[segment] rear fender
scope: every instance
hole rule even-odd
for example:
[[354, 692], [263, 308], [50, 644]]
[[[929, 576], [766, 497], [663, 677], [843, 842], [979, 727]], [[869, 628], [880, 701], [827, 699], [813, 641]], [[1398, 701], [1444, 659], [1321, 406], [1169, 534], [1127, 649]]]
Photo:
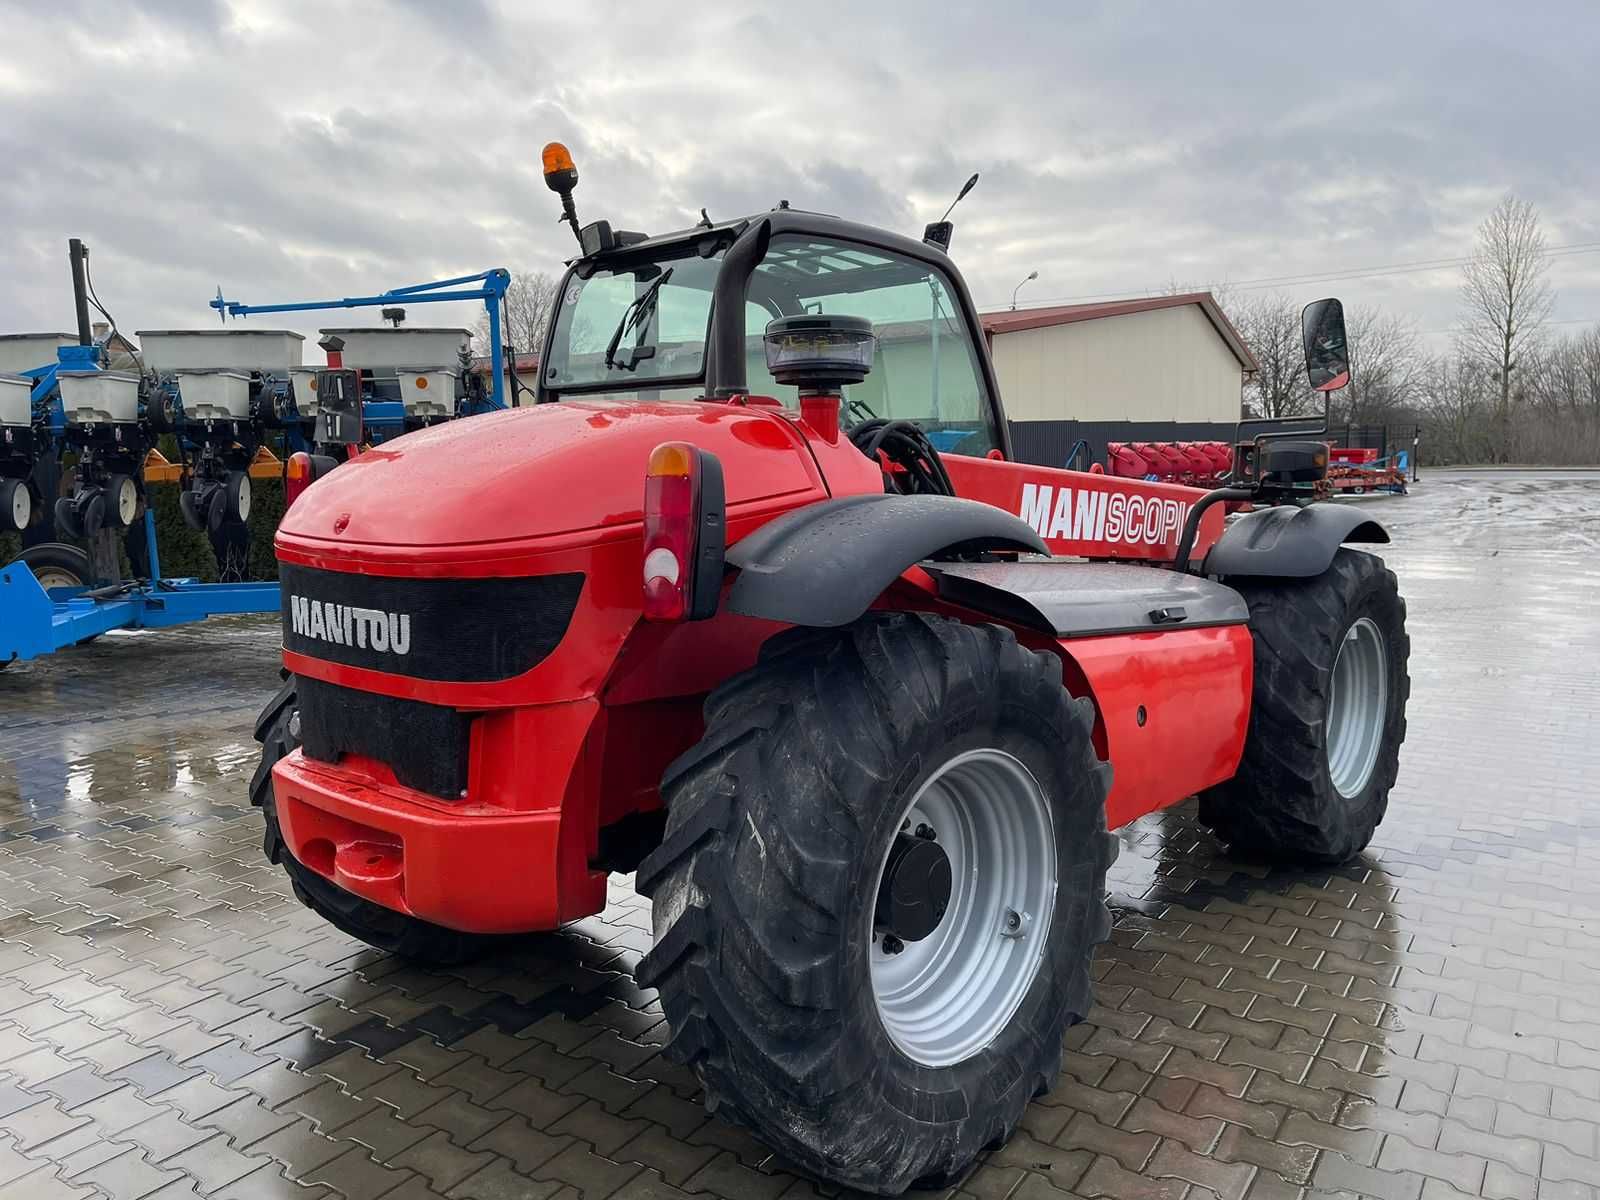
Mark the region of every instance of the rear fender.
[[1384, 526], [1353, 507], [1332, 503], [1315, 503], [1305, 507], [1279, 506], [1255, 511], [1235, 518], [1206, 556], [1202, 573], [1227, 578], [1263, 577], [1304, 578], [1318, 576], [1329, 568], [1339, 547], [1346, 543], [1387, 544], [1391, 540]]
[[1049, 554], [1037, 531], [1010, 513], [977, 501], [937, 495], [902, 496], [876, 493], [836, 499], [795, 509], [759, 528], [728, 549], [727, 562], [740, 570], [729, 595], [729, 608], [744, 615], [811, 627], [837, 627], [858, 619], [907, 568], [943, 552], [1001, 550]]

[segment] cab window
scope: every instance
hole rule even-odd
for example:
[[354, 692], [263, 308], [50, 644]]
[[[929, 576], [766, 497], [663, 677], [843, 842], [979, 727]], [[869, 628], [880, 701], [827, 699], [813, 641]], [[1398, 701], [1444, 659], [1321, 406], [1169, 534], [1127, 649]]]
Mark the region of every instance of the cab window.
[[814, 313], [863, 317], [872, 322], [878, 341], [872, 372], [862, 383], [844, 388], [846, 425], [876, 417], [913, 420], [923, 427], [939, 451], [980, 456], [999, 445], [977, 355], [948, 277], [934, 266], [883, 249], [796, 235], [781, 235], [772, 239], [768, 254], [752, 275], [746, 308], [747, 381], [750, 393], [774, 396], [790, 407], [799, 403], [795, 388], [778, 385], [766, 368], [763, 336], [767, 323], [780, 316]]

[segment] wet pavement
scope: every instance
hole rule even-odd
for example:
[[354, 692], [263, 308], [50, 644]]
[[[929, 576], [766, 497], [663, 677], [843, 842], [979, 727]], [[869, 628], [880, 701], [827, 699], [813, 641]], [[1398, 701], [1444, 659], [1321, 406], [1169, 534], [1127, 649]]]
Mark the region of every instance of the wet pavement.
[[[1033, 1200], [1060, 1195], [1249, 1200], [1346, 1193], [1393, 1199], [1594, 1200], [1600, 1190], [1600, 548], [1600, 472], [1430, 473], [1410, 498], [1361, 500], [1396, 531], [1389, 558], [1410, 604], [1413, 690], [1400, 781], [1371, 850], [1336, 872], [1269, 871], [1227, 858], [1185, 805], [1129, 826], [1110, 884], [1116, 927], [1098, 958], [1099, 1008], [1069, 1035], [1064, 1074], [1007, 1147], [990, 1155], [953, 1195]], [[619, 879], [607, 912], [471, 968], [425, 972], [364, 949], [303, 910], [260, 854], [260, 821], [244, 795], [256, 756], [251, 719], [276, 682], [274, 623], [237, 618], [160, 634], [104, 637], [92, 646], [0, 672], [0, 1200], [64, 1196], [447, 1198], [805, 1197], [836, 1192], [793, 1177], [759, 1144], [704, 1113], [692, 1078], [661, 1058], [660, 1007], [630, 976], [648, 941], [648, 907]]]

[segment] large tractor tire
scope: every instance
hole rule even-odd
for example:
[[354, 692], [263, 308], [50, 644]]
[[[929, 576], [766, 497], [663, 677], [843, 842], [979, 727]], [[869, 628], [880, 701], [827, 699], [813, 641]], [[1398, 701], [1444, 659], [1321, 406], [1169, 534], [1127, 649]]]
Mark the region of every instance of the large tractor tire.
[[509, 940], [504, 937], [465, 933], [401, 914], [347, 892], [296, 860], [285, 844], [277, 821], [271, 778], [272, 766], [299, 746], [296, 699], [296, 677], [290, 675], [256, 720], [255, 738], [264, 748], [250, 787], [250, 802], [264, 811], [265, 827], [263, 850], [269, 861], [284, 866], [297, 899], [338, 929], [376, 949], [423, 965], [448, 966], [470, 961]]
[[[25, 548], [12, 562], [27, 564], [39, 585], [45, 589], [89, 586], [94, 582], [92, 565], [89, 555], [78, 547], [66, 543], [45, 542]], [[77, 644], [86, 645], [97, 639], [97, 635], [84, 639]], [[0, 670], [4, 670], [12, 660], [0, 661]]]
[[94, 574], [90, 556], [78, 547], [64, 543], [48, 542], [25, 548], [14, 561], [28, 565], [40, 585], [46, 589], [70, 587], [87, 587], [94, 583]]
[[1405, 628], [1405, 608], [1394, 573], [1372, 554], [1341, 548], [1326, 573], [1307, 579], [1241, 581], [1236, 586], [1248, 602], [1254, 645], [1254, 695], [1243, 759], [1235, 777], [1200, 794], [1199, 818], [1238, 851], [1268, 858], [1320, 864], [1342, 863], [1366, 848], [1385, 813], [1406, 728], [1409, 642]]
[[716, 690], [706, 702], [706, 737], [670, 767], [662, 785], [669, 815], [663, 843], [641, 866], [637, 886], [652, 899], [655, 943], [638, 970], [641, 984], [657, 987], [673, 1034], [668, 1052], [697, 1071], [711, 1109], [751, 1129], [796, 1165], [830, 1181], [885, 1195], [957, 1178], [980, 1152], [1010, 1136], [1030, 1100], [1056, 1083], [1064, 1031], [1089, 1011], [1091, 951], [1110, 932], [1103, 883], [1117, 843], [1106, 833], [1105, 802], [1111, 772], [1092, 749], [1093, 705], [1064, 691], [1059, 659], [1022, 648], [1009, 631], [913, 614], [874, 614], [840, 630], [790, 630], [769, 642], [757, 666]]

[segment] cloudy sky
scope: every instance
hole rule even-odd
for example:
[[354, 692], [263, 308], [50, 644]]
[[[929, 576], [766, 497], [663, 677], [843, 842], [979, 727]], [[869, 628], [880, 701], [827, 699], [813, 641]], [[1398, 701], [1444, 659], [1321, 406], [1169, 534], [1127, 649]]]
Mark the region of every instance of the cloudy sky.
[[[779, 200], [914, 232], [936, 217], [972, 170], [983, 179], [959, 210], [954, 254], [982, 307], [1001, 307], [1030, 270], [1023, 303], [1143, 293], [1172, 285], [1280, 279], [1297, 300], [1330, 293], [1410, 315], [1440, 349], [1457, 319], [1457, 268], [1418, 269], [1469, 252], [1475, 224], [1508, 190], [1533, 201], [1543, 214], [1559, 322], [1600, 322], [1600, 71], [1600, 13], [1592, 0], [1394, 4], [1170, 3], [897, 4], [545, 3], [528, 0], [0, 0], [0, 333], [72, 327], [66, 238], [88, 241], [99, 293], [125, 330], [212, 326], [211, 295], [266, 302], [356, 294], [494, 266], [555, 271], [573, 245], [538, 174], [539, 147], [564, 139], [580, 164], [579, 214], [653, 232], [766, 209]], [[303, 330], [376, 321], [371, 311], [268, 322]], [[415, 310], [414, 322], [473, 324], [472, 311]]]

